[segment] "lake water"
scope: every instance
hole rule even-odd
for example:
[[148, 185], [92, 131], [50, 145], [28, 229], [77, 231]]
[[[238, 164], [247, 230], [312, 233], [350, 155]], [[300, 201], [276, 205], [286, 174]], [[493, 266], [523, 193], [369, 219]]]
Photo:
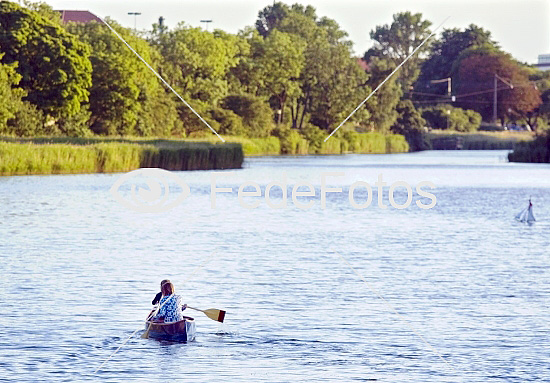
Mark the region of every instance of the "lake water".
[[[190, 186], [192, 195], [179, 206], [162, 214], [137, 213], [118, 204], [108, 191], [121, 174], [10, 177], [0, 178], [0, 381], [209, 382], [336, 382], [507, 382], [550, 381], [550, 165], [506, 163], [504, 151], [430, 152], [410, 154], [258, 158], [246, 159], [245, 168], [218, 178], [219, 187], [232, 186], [233, 193], [216, 193], [216, 209], [211, 209], [210, 190], [212, 172], [174, 172]], [[197, 312], [185, 311], [197, 319], [197, 340], [186, 345], [139, 338], [150, 303], [164, 277], [171, 279], [185, 302], [194, 307], [223, 309], [228, 312], [223, 326]], [[348, 186], [359, 180], [373, 185], [380, 173], [388, 184], [400, 180], [412, 184], [413, 202], [407, 209], [378, 208], [376, 187], [370, 208], [355, 210], [348, 201]], [[287, 209], [271, 209], [262, 198], [258, 208], [251, 210], [240, 207], [236, 190], [246, 179], [264, 186], [286, 177], [288, 187]], [[316, 194], [309, 210], [298, 209], [291, 200], [292, 185], [308, 181], [316, 186]], [[418, 208], [415, 187], [421, 180], [434, 182], [437, 204], [432, 210]], [[331, 187], [342, 187], [343, 193], [328, 193], [325, 210], [321, 208], [319, 189], [323, 172], [343, 172], [343, 176], [327, 178]], [[513, 219], [532, 196], [537, 222], [530, 226]], [[97, 373], [93, 373], [134, 331], [141, 329]], [[271, 193], [273, 203], [282, 203], [282, 189], [274, 187]], [[401, 204], [407, 199], [405, 188], [397, 188], [394, 199]], [[357, 203], [366, 200], [366, 188], [355, 190]], [[383, 202], [388, 205], [388, 187], [383, 190]]]

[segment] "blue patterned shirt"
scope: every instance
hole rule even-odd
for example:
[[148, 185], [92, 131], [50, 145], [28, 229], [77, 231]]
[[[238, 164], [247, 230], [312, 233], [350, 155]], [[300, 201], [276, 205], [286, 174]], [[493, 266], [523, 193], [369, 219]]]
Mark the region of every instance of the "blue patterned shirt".
[[164, 318], [164, 322], [176, 322], [184, 319], [182, 312], [182, 300], [181, 296], [173, 294], [173, 295], [166, 296], [162, 297], [159, 303], [160, 308], [154, 319]]

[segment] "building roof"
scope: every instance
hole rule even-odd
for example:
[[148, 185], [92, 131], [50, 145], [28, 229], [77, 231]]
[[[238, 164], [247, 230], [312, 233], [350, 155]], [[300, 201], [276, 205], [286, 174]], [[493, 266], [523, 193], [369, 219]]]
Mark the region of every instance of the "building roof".
[[362, 69], [368, 71], [370, 69], [368, 63], [362, 58], [356, 58], [358, 64], [361, 68]]
[[61, 13], [62, 23], [74, 22], [85, 23], [93, 21], [100, 22], [102, 21], [92, 13], [88, 11], [72, 10], [58, 10], [57, 12]]

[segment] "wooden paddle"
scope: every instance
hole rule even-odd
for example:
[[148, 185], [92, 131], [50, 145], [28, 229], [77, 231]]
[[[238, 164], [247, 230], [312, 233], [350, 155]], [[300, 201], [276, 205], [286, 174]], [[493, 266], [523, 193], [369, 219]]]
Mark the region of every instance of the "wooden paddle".
[[226, 312], [224, 310], [212, 309], [203, 310], [187, 306], [187, 308], [202, 312], [208, 317], [213, 320], [223, 323]]
[[[149, 337], [149, 333], [152, 326], [152, 322], [151, 322], [146, 330], [141, 336], [141, 338], [146, 339], [150, 338]], [[156, 314], [156, 310], [154, 308], [150, 313], [148, 317], [149, 320], [152, 320], [153, 316]]]

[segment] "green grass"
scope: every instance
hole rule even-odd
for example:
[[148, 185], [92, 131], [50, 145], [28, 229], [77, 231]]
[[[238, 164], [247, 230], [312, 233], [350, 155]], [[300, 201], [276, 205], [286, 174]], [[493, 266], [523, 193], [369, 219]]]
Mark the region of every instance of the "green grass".
[[[285, 143], [284, 151], [280, 138], [274, 137], [260, 138], [224, 137], [227, 143], [223, 143], [215, 136], [185, 140], [178, 139], [127, 137], [94, 137], [86, 138], [64, 137], [36, 137], [32, 138], [0, 137], [0, 175], [53, 174], [126, 172], [142, 167], [155, 167], [171, 170], [202, 170], [240, 168], [245, 156], [278, 155], [282, 153], [293, 155], [302, 155], [313, 154], [309, 142], [297, 133]], [[408, 145], [402, 135], [384, 135], [380, 133], [370, 133], [354, 133], [345, 137], [332, 137], [314, 154], [371, 153], [391, 153], [408, 151]]]
[[436, 139], [451, 137], [462, 137], [464, 141], [463, 150], [501, 150], [512, 149], [517, 142], [524, 141], [529, 141], [533, 139], [532, 133], [528, 132], [488, 132], [484, 131], [472, 132], [439, 131], [433, 130], [426, 135], [429, 141]]
[[[167, 140], [148, 140], [144, 142], [132, 141], [128, 143], [121, 139], [85, 141], [78, 139], [51, 139], [39, 138], [36, 143], [29, 139], [10, 142], [0, 142], [0, 175], [51, 174], [94, 173], [125, 172], [143, 167], [155, 167], [171, 170], [200, 170], [240, 168], [244, 158], [241, 146], [237, 144], [186, 143]], [[64, 143], [48, 143], [50, 140]]]

